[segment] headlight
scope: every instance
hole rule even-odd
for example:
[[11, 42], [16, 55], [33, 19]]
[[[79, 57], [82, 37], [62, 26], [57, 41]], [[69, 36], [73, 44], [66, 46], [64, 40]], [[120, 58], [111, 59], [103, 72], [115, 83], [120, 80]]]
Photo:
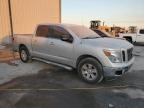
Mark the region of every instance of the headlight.
[[120, 50], [103, 50], [104, 53], [109, 59], [112, 63], [122, 63], [122, 59], [121, 52]]

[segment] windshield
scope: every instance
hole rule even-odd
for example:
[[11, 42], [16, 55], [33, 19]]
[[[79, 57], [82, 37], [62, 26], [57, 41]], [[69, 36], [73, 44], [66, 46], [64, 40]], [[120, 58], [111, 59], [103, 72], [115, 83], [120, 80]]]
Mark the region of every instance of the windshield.
[[78, 36], [78, 37], [83, 38], [88, 38], [101, 37], [95, 33], [95, 32], [88, 28], [84, 26], [71, 26], [68, 28]]

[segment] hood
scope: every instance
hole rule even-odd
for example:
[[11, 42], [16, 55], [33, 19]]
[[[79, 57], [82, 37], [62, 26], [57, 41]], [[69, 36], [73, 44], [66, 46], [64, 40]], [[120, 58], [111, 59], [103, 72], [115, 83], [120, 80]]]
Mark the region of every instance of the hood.
[[82, 42], [87, 45], [99, 47], [103, 48], [118, 49], [127, 49], [133, 47], [133, 45], [125, 40], [118, 39], [114, 38], [97, 38], [95, 39], [83, 39]]

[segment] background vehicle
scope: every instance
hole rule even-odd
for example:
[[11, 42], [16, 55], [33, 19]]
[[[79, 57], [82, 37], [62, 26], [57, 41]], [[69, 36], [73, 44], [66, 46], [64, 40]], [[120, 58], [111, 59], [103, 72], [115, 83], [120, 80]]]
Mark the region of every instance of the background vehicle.
[[104, 77], [116, 77], [121, 76], [126, 72], [127, 72], [132, 65], [134, 60], [134, 58], [132, 54], [133, 49], [133, 45], [128, 42], [124, 40], [117, 39], [111, 38], [102, 38], [93, 31], [83, 26], [74, 25], [54, 24], [43, 24], [37, 26], [34, 35], [15, 35], [14, 38], [14, 49], [15, 51], [19, 51], [21, 60], [24, 62], [28, 62], [32, 59], [34, 59], [48, 63], [50, 63], [63, 67], [67, 69], [77, 69], [80, 78], [87, 82], [92, 83], [97, 82], [101, 82]]
[[[101, 22], [100, 20], [93, 20], [91, 21], [90, 22], [90, 29], [95, 30], [99, 29], [100, 30], [107, 31], [105, 32], [110, 32], [111, 31], [111, 27], [105, 25], [105, 22]], [[102, 23], [104, 24], [101, 24]]]
[[[125, 33], [126, 32], [125, 28], [120, 27], [116, 26], [111, 27], [106, 25], [105, 26], [105, 22], [101, 22], [100, 20], [94, 20], [90, 21], [90, 29], [95, 30], [93, 31], [100, 30], [104, 32], [109, 34], [114, 37], [119, 37], [119, 33]], [[101, 25], [101, 23], [102, 23], [102, 24]]]
[[118, 35], [122, 38], [124, 38], [131, 43], [136, 43], [134, 42], [139, 43], [144, 43], [144, 29], [138, 29], [136, 33], [132, 33], [120, 34]]

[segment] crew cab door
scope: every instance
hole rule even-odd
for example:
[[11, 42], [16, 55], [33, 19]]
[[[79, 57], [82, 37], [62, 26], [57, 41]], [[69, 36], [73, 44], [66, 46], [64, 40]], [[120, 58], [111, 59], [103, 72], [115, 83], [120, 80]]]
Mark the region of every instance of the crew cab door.
[[74, 55], [74, 51], [73, 38], [71, 34], [65, 29], [63, 27], [57, 26], [51, 26], [53, 30], [53, 32], [51, 36], [49, 38], [49, 44], [50, 42], [49, 47], [50, 45], [49, 49], [49, 53], [53, 59], [53, 61], [64, 64], [69, 65], [73, 62], [72, 61]]
[[144, 43], [144, 29], [140, 29], [137, 35], [136, 42]]
[[33, 37], [32, 42], [32, 48], [33, 52], [32, 50], [34, 56], [45, 59], [49, 59], [50, 58], [49, 55], [49, 50], [50, 52], [49, 47], [50, 42], [48, 37], [50, 37], [51, 33], [51, 28], [49, 26], [45, 25], [39, 25], [37, 28], [35, 35], [35, 37]]

